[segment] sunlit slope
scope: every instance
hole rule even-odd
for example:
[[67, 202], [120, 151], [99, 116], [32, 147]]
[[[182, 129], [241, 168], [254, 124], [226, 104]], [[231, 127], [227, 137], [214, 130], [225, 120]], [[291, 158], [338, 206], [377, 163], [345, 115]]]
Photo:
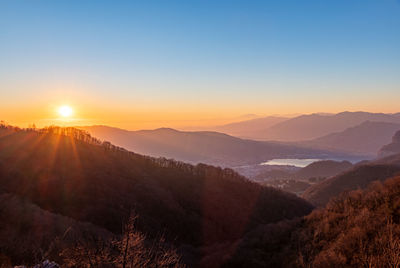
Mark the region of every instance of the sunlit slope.
[[[336, 267], [397, 267], [400, 246], [400, 210], [399, 206], [400, 200], [400, 176], [383, 182], [372, 183], [366, 190], [353, 191], [329, 202], [326, 207], [314, 211], [299, 221], [285, 221], [275, 224], [261, 226], [248, 234], [242, 239], [236, 242], [239, 244], [236, 254], [221, 267], [236, 267], [313, 267], [317, 268]], [[214, 250], [209, 258], [203, 261], [206, 267], [215, 267], [214, 263], [230, 251], [228, 247], [221, 247], [218, 251]]]

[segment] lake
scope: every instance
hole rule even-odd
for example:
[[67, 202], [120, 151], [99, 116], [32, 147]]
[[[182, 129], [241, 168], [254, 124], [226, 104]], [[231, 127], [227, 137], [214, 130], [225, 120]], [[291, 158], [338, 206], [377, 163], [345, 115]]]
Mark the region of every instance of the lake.
[[321, 159], [274, 159], [266, 162], [261, 163], [260, 165], [287, 165], [294, 166], [302, 168], [314, 162], [321, 161]]

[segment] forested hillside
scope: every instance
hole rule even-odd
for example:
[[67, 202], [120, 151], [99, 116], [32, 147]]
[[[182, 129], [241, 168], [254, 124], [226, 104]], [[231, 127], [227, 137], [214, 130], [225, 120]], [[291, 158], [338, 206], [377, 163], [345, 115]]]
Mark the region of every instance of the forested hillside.
[[169, 243], [179, 246], [186, 244], [193, 248], [238, 239], [248, 231], [259, 225], [305, 215], [313, 208], [305, 201], [293, 195], [253, 183], [231, 170], [218, 168], [201, 164], [195, 166], [171, 160], [153, 158], [132, 153], [106, 142], [102, 143], [85, 132], [70, 128], [61, 128], [55, 127], [39, 130], [30, 129], [24, 130], [3, 126], [0, 132], [0, 191], [22, 197], [43, 210], [71, 218], [80, 222], [87, 222], [116, 235], [123, 233], [121, 227], [133, 210], [138, 216], [135, 227], [151, 240], [162, 234]]
[[383, 181], [400, 173], [400, 159], [393, 156], [385, 159], [364, 163], [357, 165], [351, 169], [338, 175], [323, 181], [308, 188], [304, 193], [302, 197], [317, 206], [324, 206], [332, 198], [340, 194], [345, 191], [349, 191], [366, 188], [372, 181]]
[[[400, 176], [382, 183], [378, 182], [372, 183], [365, 191], [360, 190], [345, 194], [329, 202], [325, 208], [314, 211], [309, 215], [301, 219], [260, 226], [232, 245], [209, 249], [211, 253], [203, 261], [204, 266], [217, 267], [221, 265], [225, 267], [313, 267], [317, 268], [336, 267], [369, 267], [373, 268], [388, 267], [398, 267], [400, 258]], [[215, 265], [222, 256], [226, 256], [225, 262]]]

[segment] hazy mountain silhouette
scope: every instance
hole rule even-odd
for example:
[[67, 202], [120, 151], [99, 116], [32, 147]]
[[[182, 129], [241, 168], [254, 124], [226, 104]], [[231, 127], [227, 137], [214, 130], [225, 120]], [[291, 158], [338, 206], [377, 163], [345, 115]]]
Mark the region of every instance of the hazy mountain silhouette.
[[378, 153], [379, 157], [385, 157], [390, 155], [399, 154], [400, 154], [400, 131], [396, 132], [392, 139], [392, 141], [391, 143], [384, 146], [380, 149]]
[[366, 188], [372, 181], [383, 181], [400, 173], [400, 155], [393, 155], [393, 156], [366, 163], [362, 163], [343, 173], [314, 185], [307, 189], [302, 196], [304, 198], [317, 206], [324, 206], [332, 198], [337, 196], [343, 192], [348, 191]]
[[342, 132], [334, 133], [303, 143], [305, 145], [314, 146], [327, 149], [333, 149], [355, 153], [374, 155], [383, 145], [388, 144], [396, 131], [400, 130], [400, 124], [381, 122], [376, 122], [366, 121], [359, 125], [348, 128]]
[[348, 128], [353, 127], [367, 121], [372, 121], [390, 123], [400, 123], [400, 115], [394, 114], [396, 115], [379, 113], [355, 112], [345, 112], [333, 115], [324, 115], [318, 114], [304, 115], [284, 121], [268, 128], [262, 136], [264, 140], [295, 141], [302, 141], [315, 139], [329, 134], [343, 131]]
[[136, 228], [150, 237], [163, 233], [168, 241], [179, 246], [183, 244], [193, 247], [235, 240], [259, 224], [270, 223], [307, 214], [312, 208], [309, 203], [293, 195], [253, 183], [229, 169], [216, 168], [202, 164], [195, 166], [170, 160], [153, 158], [136, 154], [94, 139], [84, 132], [73, 129], [52, 127], [48, 129], [37, 131], [32, 130], [0, 129], [0, 193], [9, 193], [27, 200], [41, 209], [80, 221], [88, 222], [115, 234], [120, 234], [123, 221], [132, 209], [139, 215]]
[[258, 118], [227, 124], [220, 126], [213, 127], [212, 130], [228, 134], [233, 136], [251, 139], [255, 139], [255, 140], [263, 138], [263, 133], [270, 127], [278, 123], [288, 120], [289, 119], [285, 117], [281, 117], [267, 116], [269, 117]]
[[[63, 238], [60, 242], [64, 248], [74, 246], [74, 242], [69, 235], [83, 236], [83, 234], [105, 238], [110, 238], [115, 235], [106, 230], [89, 223], [80, 222], [68, 217], [42, 209], [22, 196], [19, 196], [7, 193], [1, 193], [0, 198], [0, 256], [7, 256], [12, 263], [33, 263], [37, 262], [37, 257], [42, 255], [44, 250], [50, 250], [49, 245], [54, 244], [57, 238]], [[52, 260], [60, 261], [56, 257], [59, 252], [49, 252], [49, 254], [54, 253]], [[58, 250], [54, 247], [54, 251]], [[11, 268], [11, 263], [8, 263]], [[8, 267], [7, 265], [2, 267]]]
[[117, 145], [142, 154], [154, 156], [161, 156], [193, 163], [197, 163], [201, 162], [205, 163], [225, 166], [229, 166], [249, 164], [257, 164], [275, 158], [307, 158], [348, 157], [344, 154], [334, 153], [326, 150], [312, 149], [302, 146], [292, 145], [274, 142], [265, 142], [241, 139], [217, 132], [185, 132], [167, 128], [163, 128], [154, 130], [130, 131], [104, 126], [93, 126], [89, 127], [79, 127], [88, 131], [94, 136], [111, 142]]

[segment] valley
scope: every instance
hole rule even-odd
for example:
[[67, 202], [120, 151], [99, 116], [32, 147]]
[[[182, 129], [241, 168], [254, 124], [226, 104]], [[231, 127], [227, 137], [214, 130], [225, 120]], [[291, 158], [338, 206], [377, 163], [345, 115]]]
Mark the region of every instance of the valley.
[[305, 0], [299, 1], [261, 0], [133, 0], [93, 1], [71, 0], [0, 0], [0, 268], [400, 268], [400, 0]]

